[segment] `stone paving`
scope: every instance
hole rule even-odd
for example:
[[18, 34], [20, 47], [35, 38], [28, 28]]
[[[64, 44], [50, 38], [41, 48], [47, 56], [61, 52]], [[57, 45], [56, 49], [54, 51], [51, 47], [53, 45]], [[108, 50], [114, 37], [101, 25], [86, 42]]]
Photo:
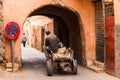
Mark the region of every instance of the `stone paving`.
[[47, 76], [46, 69], [46, 60], [45, 55], [41, 52], [38, 51], [33, 48], [27, 47], [23, 48], [22, 46], [22, 51], [23, 55], [22, 58], [22, 62], [23, 66], [21, 71], [17, 72], [9, 72], [2, 70], [0, 70], [0, 80], [120, 80], [119, 78], [109, 75], [105, 73], [97, 73], [90, 70], [82, 67], [80, 66], [78, 66], [78, 73], [77, 75], [73, 75], [69, 73], [58, 73], [55, 71], [51, 77]]

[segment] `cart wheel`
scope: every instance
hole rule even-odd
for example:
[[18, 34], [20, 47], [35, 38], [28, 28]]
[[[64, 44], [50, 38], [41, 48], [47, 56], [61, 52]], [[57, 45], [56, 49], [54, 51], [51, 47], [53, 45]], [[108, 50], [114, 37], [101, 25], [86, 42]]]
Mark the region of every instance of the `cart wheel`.
[[75, 60], [77, 59], [73, 60], [73, 65], [72, 70], [72, 74], [75, 75], [77, 74], [77, 60]]
[[47, 62], [47, 74], [48, 76], [52, 76], [52, 63], [51, 59], [48, 59]]

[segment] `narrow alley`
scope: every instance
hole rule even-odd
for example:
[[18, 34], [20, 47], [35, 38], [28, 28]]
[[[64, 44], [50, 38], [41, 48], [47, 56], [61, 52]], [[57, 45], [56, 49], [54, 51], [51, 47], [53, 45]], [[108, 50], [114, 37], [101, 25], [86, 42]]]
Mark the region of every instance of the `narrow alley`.
[[90, 70], [82, 67], [80, 66], [78, 66], [78, 74], [76, 75], [69, 74], [63, 73], [59, 73], [55, 72], [54, 71], [53, 76], [49, 77], [48, 75], [47, 77], [46, 66], [46, 59], [44, 53], [40, 52], [35, 49], [28, 46], [20, 48], [22, 49], [22, 71], [18, 72], [13, 72], [15, 73], [5, 71], [4, 73], [3, 71], [1, 75], [0, 73], [0, 80], [120, 80], [119, 78], [115, 77], [112, 76], [105, 73], [97, 73]]

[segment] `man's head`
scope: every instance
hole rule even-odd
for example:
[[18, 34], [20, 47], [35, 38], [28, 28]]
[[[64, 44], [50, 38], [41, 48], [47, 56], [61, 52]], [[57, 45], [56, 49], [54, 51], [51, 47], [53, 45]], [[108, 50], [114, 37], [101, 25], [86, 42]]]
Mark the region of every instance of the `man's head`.
[[46, 30], [46, 34], [49, 35], [51, 33], [50, 30]]

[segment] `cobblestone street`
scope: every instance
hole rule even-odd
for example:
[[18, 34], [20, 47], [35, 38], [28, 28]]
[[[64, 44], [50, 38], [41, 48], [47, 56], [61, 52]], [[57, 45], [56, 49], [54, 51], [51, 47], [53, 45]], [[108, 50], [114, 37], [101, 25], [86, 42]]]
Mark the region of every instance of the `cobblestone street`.
[[33, 48], [31, 48], [27, 46], [28, 47], [23, 48], [22, 46], [22, 54], [23, 52], [22, 58], [22, 62], [23, 66], [22, 67], [22, 71], [18, 72], [14, 72], [14, 73], [1, 70], [0, 75], [0, 80], [120, 80], [120, 79], [119, 79], [116, 77], [109, 75], [105, 73], [96, 73], [88, 69], [84, 68], [80, 66], [78, 66], [78, 74], [76, 75], [61, 73], [54, 72], [53, 75], [54, 76], [49, 77], [48, 75], [47, 77], [46, 68], [46, 59], [44, 54], [38, 51]]

